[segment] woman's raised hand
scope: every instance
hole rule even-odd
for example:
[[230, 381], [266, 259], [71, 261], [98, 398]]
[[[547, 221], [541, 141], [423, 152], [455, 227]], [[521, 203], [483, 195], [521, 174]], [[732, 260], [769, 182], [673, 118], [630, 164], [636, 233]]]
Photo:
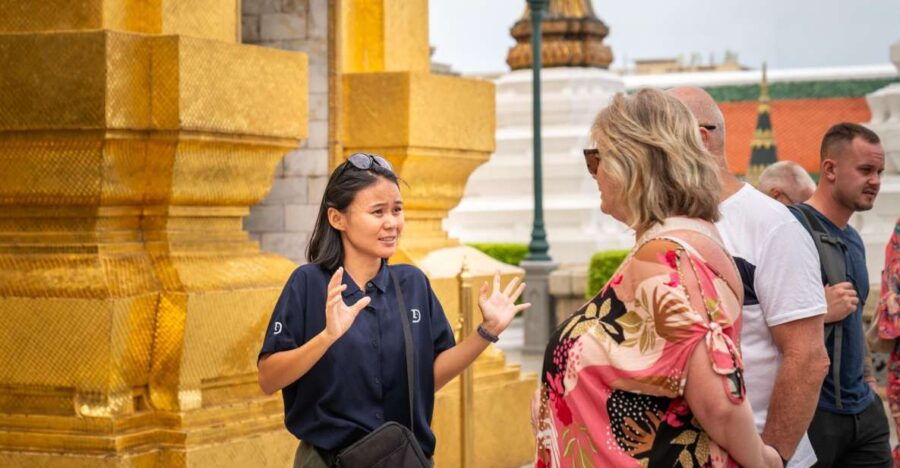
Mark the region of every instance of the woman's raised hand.
[[501, 292], [500, 274], [498, 270], [493, 277], [493, 286], [490, 290], [487, 281], [482, 285], [479, 298], [479, 305], [482, 312], [484, 322], [483, 326], [490, 333], [496, 336], [506, 329], [517, 313], [530, 307], [530, 302], [517, 305], [515, 303], [526, 287], [524, 283], [519, 284], [520, 278], [516, 277], [511, 280]]
[[343, 267], [339, 267], [330, 279], [328, 286], [328, 294], [326, 300], [326, 327], [324, 333], [332, 341], [336, 341], [349, 329], [359, 312], [361, 310], [370, 303], [371, 298], [366, 296], [358, 300], [352, 306], [348, 306], [343, 300], [342, 293], [348, 286], [342, 283], [343, 271]]

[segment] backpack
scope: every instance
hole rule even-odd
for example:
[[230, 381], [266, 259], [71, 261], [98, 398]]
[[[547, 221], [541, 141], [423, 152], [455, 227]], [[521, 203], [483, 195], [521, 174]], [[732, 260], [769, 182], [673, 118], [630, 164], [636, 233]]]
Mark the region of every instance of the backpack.
[[[786, 206], [809, 233], [813, 240], [819, 255], [823, 277], [828, 285], [834, 285], [846, 281], [846, 273], [845, 246], [842, 240], [836, 236], [832, 236], [815, 215], [812, 207], [803, 203]], [[834, 323], [825, 324], [825, 341], [833, 337], [832, 372], [836, 405], [838, 409], [842, 408], [840, 377], [842, 339], [843, 333], [842, 320]]]

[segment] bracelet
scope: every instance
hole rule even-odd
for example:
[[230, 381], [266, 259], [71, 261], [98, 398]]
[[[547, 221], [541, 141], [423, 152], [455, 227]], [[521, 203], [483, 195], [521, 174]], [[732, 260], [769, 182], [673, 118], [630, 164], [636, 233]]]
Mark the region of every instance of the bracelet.
[[486, 330], [483, 326], [483, 324], [479, 324], [477, 328], [477, 332], [481, 337], [490, 342], [495, 343], [499, 341], [499, 337], [492, 334]]

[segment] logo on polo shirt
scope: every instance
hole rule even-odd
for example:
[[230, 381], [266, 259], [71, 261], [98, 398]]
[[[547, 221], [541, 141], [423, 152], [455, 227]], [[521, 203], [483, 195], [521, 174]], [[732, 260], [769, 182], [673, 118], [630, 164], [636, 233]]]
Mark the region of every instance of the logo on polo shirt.
[[280, 322], [275, 322], [274, 325], [274, 335], [280, 334], [282, 331], [282, 323]]
[[419, 309], [411, 309], [410, 311], [412, 316], [412, 320], [411, 318], [412, 323], [419, 323], [421, 320], [421, 313]]

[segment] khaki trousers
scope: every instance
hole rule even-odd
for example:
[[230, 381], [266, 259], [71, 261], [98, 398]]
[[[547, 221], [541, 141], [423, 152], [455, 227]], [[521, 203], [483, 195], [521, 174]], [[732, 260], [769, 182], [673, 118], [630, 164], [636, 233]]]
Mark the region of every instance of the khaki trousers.
[[300, 442], [296, 451], [293, 468], [329, 468], [327, 464], [313, 447], [312, 445]]

